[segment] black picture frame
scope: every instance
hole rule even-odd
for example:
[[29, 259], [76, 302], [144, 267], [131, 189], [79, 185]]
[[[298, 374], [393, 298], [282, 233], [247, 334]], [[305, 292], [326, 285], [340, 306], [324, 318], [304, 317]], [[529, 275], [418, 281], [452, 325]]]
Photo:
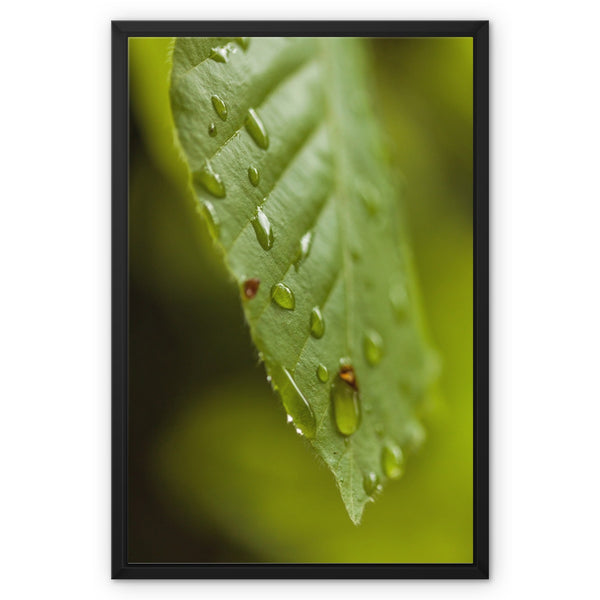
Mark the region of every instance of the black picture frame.
[[[489, 21], [132, 21], [112, 21], [112, 579], [207, 579], [220, 578], [243, 579], [271, 578], [356, 579], [486, 579], [489, 575], [489, 237]], [[472, 37], [474, 42], [474, 198], [474, 273], [474, 382], [474, 444], [473, 499], [474, 505], [473, 564], [300, 564], [250, 563], [220, 564], [129, 563], [127, 559], [127, 480], [128, 382], [128, 195], [129, 155], [128, 37], [223, 36], [341, 36], [364, 37]]]

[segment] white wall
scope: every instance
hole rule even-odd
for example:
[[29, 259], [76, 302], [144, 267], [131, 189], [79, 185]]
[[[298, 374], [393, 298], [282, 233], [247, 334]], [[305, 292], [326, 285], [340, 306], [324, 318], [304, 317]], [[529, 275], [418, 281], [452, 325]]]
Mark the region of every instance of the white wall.
[[[301, 598], [307, 594], [417, 598], [592, 597], [599, 554], [598, 433], [600, 421], [598, 257], [600, 181], [597, 3], [590, 1], [457, 1], [383, 2], [343, 3], [339, 8], [314, 0], [299, 3], [229, 0], [220, 3], [172, 1], [6, 2], [2, 10], [1, 128], [2, 174], [0, 181], [0, 271], [2, 275], [0, 322], [1, 473], [0, 592], [5, 598], [234, 597]], [[109, 582], [109, 379], [110, 19], [217, 18], [346, 18], [491, 19], [492, 93], [492, 262], [493, 283], [492, 412], [492, 582], [214, 583], [190, 582]]]

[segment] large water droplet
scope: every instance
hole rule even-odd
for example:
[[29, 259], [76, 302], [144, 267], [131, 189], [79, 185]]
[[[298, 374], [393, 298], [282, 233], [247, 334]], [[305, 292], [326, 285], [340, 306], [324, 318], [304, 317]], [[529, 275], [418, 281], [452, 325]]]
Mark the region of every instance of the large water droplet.
[[397, 444], [389, 443], [383, 448], [382, 455], [382, 465], [385, 475], [391, 479], [396, 479], [402, 476], [404, 472], [404, 457], [401, 449]]
[[331, 396], [334, 412], [334, 417], [337, 429], [343, 435], [347, 436], [351, 435], [357, 430], [360, 423], [360, 414], [359, 395], [354, 378], [355, 385], [351, 385], [348, 381], [340, 376], [337, 376], [334, 381], [331, 388]]
[[248, 132], [256, 144], [262, 149], [267, 149], [269, 145], [269, 138], [265, 127], [262, 121], [254, 109], [250, 108], [246, 120], [246, 127]]
[[228, 114], [228, 109], [226, 103], [217, 95], [212, 95], [211, 100], [213, 107], [215, 111], [222, 121], [226, 121]]
[[318, 339], [322, 337], [324, 333], [325, 329], [325, 324], [323, 316], [319, 307], [314, 307], [311, 312], [310, 319], [310, 331], [313, 336]]
[[408, 296], [406, 286], [398, 282], [391, 285], [389, 292], [389, 299], [395, 314], [399, 320], [405, 316], [408, 304]]
[[208, 133], [210, 137], [215, 137], [217, 134], [217, 128], [215, 124], [216, 123], [210, 123], [208, 127]]
[[248, 299], [253, 299], [256, 295], [258, 291], [260, 284], [260, 280], [256, 278], [251, 278], [246, 280], [243, 284], [243, 288], [244, 296]]
[[248, 169], [248, 176], [249, 180], [254, 187], [258, 186], [258, 185], [260, 181], [260, 174], [259, 170], [255, 167], [251, 165]]
[[368, 496], [372, 496], [377, 490], [379, 483], [379, 478], [375, 472], [370, 472], [365, 474], [363, 480], [363, 487]]
[[383, 341], [379, 333], [373, 330], [369, 330], [365, 335], [364, 342], [364, 350], [367, 361], [371, 366], [375, 366], [381, 361], [383, 350]]
[[283, 375], [283, 379], [280, 390], [283, 404], [288, 414], [293, 420], [294, 426], [299, 429], [306, 437], [310, 439], [314, 438], [316, 431], [316, 420], [312, 408], [300, 390], [291, 374], [286, 368], [282, 368]]
[[328, 381], [329, 379], [329, 373], [327, 367], [323, 364], [319, 364], [316, 371], [317, 375], [317, 377], [320, 381], [324, 383]]
[[293, 293], [291, 289], [283, 283], [279, 282], [272, 287], [271, 292], [271, 297], [274, 302], [281, 307], [288, 310], [293, 310], [295, 307], [295, 298]]
[[213, 237], [217, 238], [219, 234], [220, 224], [218, 216], [214, 207], [210, 201], [207, 200], [203, 202], [202, 210], [203, 214], [206, 219], [208, 226], [209, 230]]
[[203, 169], [195, 173], [194, 178], [205, 190], [215, 197], [220, 198], [224, 198], [226, 194], [225, 187], [220, 175], [213, 170], [211, 164], [207, 161]]
[[210, 57], [213, 61], [221, 63], [227, 63], [230, 55], [236, 52], [237, 50], [233, 44], [226, 44], [225, 46], [212, 48], [211, 51]]
[[257, 239], [264, 250], [270, 250], [273, 245], [274, 239], [274, 233], [269, 220], [263, 211], [259, 207], [255, 216], [252, 220], [252, 223]]
[[309, 255], [312, 244], [313, 236], [312, 232], [309, 231], [303, 235], [300, 241], [299, 246], [294, 262], [295, 269], [298, 270], [300, 265]]

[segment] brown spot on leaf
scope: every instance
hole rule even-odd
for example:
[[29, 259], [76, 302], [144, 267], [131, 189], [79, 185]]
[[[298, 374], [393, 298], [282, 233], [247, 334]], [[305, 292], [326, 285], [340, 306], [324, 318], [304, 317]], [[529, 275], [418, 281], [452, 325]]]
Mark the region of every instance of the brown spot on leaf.
[[256, 278], [250, 278], [244, 282], [243, 286], [243, 290], [244, 296], [248, 299], [253, 299], [256, 295], [260, 284], [260, 280]]
[[339, 373], [339, 377], [344, 381], [350, 385], [353, 389], [358, 390], [358, 387], [355, 374], [354, 368], [350, 365], [343, 365], [340, 369]]

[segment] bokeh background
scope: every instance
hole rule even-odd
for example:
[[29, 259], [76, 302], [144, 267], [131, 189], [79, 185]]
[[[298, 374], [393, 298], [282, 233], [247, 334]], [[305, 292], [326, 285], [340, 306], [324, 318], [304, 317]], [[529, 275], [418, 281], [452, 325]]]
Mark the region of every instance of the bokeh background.
[[270, 387], [249, 336], [235, 284], [230, 282], [188, 189], [186, 170], [174, 148], [168, 96], [168, 38], [130, 39], [130, 356], [128, 552], [131, 562], [472, 562], [472, 440], [472, 382], [473, 172], [472, 39], [455, 38], [391, 39], [365, 40], [373, 60], [373, 104], [387, 140], [399, 186], [398, 200], [408, 215], [414, 255], [431, 338], [442, 360], [437, 403], [426, 419], [428, 438], [421, 452], [413, 457], [402, 480], [390, 483], [376, 502], [366, 508], [362, 524], [356, 528], [348, 518], [331, 476], [303, 440], [285, 425], [285, 412]]

